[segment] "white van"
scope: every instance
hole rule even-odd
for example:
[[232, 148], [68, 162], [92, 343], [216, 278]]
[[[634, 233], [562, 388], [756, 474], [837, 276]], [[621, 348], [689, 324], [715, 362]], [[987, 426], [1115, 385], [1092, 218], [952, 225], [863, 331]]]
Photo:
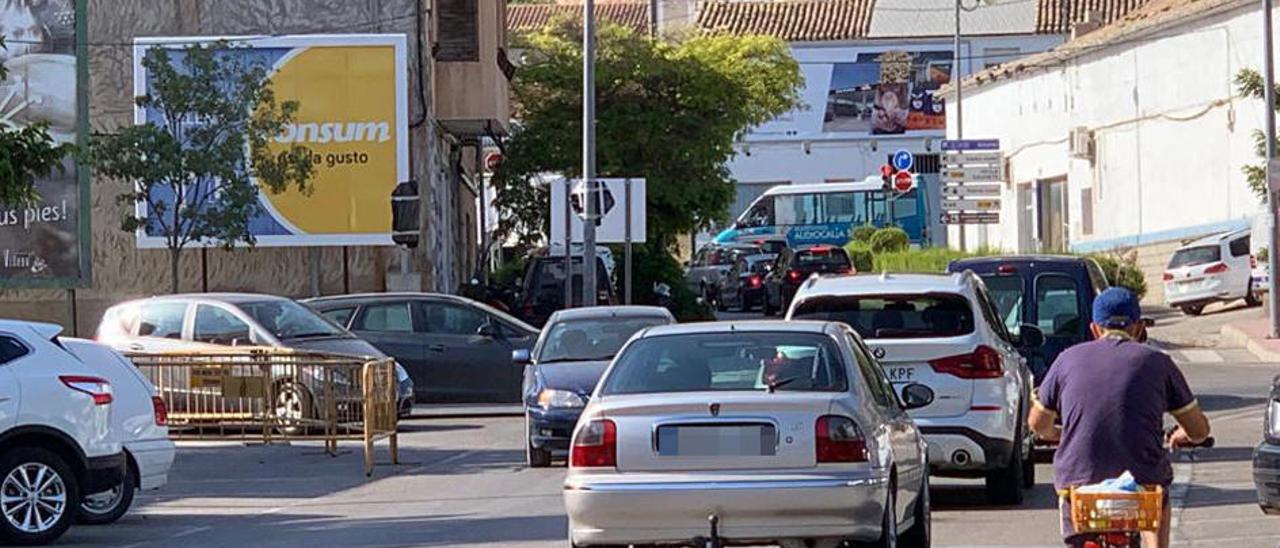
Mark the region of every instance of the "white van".
[[1207, 304], [1242, 299], [1249, 307], [1261, 304], [1260, 291], [1265, 289], [1254, 284], [1252, 272], [1256, 264], [1251, 252], [1250, 230], [1241, 230], [1206, 237], [1186, 244], [1172, 255], [1163, 275], [1166, 304], [1190, 315], [1199, 315]]

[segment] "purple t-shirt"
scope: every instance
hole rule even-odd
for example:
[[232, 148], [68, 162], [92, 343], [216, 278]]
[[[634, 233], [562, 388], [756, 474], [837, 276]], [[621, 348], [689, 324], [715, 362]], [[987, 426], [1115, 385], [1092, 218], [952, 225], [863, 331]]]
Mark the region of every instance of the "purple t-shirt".
[[1073, 346], [1059, 355], [1038, 390], [1038, 400], [1041, 406], [1059, 414], [1062, 425], [1062, 437], [1054, 459], [1055, 486], [1061, 490], [1069, 486], [1096, 483], [1130, 471], [1140, 484], [1170, 485], [1173, 475], [1167, 451], [1163, 443], [1163, 414], [1189, 408], [1196, 401], [1184, 376], [1167, 355], [1144, 344], [1109, 337]]

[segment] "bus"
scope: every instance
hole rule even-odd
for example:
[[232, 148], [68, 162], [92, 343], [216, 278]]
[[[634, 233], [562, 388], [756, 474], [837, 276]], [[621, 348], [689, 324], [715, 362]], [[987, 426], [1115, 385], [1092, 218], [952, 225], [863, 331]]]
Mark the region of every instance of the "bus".
[[719, 233], [714, 240], [717, 244], [785, 240], [791, 247], [814, 244], [844, 245], [851, 239], [853, 228], [867, 224], [879, 227], [894, 225], [905, 230], [912, 244], [927, 245], [931, 244], [927, 199], [923, 183], [905, 193], [885, 191], [879, 177], [874, 177], [861, 182], [781, 185], [768, 189], [739, 216], [733, 226]]

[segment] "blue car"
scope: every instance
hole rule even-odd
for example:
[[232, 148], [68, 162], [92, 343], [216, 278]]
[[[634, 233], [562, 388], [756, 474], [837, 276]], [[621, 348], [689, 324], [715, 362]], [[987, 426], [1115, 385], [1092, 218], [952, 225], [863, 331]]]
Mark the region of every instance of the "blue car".
[[640, 306], [611, 306], [560, 310], [551, 315], [532, 350], [520, 349], [512, 352], [513, 363], [524, 367], [523, 396], [527, 428], [527, 464], [531, 467], [548, 467], [554, 457], [567, 456], [571, 437], [578, 418], [597, 383], [614, 356], [634, 334], [648, 327], [675, 323], [674, 317], [664, 308]]

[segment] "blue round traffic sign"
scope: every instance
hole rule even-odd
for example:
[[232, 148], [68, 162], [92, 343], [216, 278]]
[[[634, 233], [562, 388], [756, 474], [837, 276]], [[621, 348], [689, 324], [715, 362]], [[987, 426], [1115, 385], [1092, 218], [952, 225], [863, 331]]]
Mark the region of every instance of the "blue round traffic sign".
[[893, 155], [892, 160], [893, 166], [899, 171], [908, 171], [912, 168], [914, 160], [912, 153], [906, 150], [897, 150]]

